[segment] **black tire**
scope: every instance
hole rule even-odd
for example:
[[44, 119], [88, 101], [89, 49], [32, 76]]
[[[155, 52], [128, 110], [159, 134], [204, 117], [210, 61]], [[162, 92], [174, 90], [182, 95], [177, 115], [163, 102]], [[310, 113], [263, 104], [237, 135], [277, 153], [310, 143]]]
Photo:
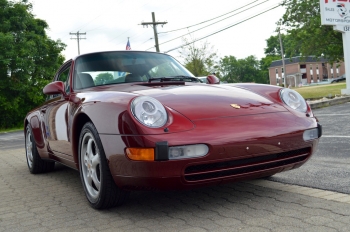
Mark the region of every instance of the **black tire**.
[[55, 165], [55, 161], [50, 161], [42, 160], [37, 150], [36, 144], [33, 135], [32, 129], [29, 124], [26, 128], [25, 144], [26, 156], [27, 163], [29, 170], [32, 174], [35, 174], [49, 172], [53, 170], [54, 170]]
[[104, 209], [118, 206], [125, 202], [129, 194], [130, 193], [119, 188], [118, 188], [113, 179], [108, 165], [102, 144], [95, 126], [89, 122], [84, 125], [80, 134], [78, 156], [79, 154], [79, 171], [85, 194], [91, 206], [96, 209]]

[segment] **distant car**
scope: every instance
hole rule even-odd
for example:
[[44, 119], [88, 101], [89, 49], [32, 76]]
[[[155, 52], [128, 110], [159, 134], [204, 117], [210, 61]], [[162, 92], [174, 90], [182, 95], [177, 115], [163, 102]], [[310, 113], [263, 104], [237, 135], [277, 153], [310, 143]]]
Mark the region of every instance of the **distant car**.
[[331, 83], [333, 83], [338, 82], [346, 80], [346, 75], [345, 74], [339, 77], [335, 78], [334, 77], [331, 81]]
[[92, 207], [99, 209], [120, 205], [126, 198], [130, 190], [175, 189], [183, 189], [270, 176], [276, 173], [300, 167], [309, 159], [316, 149], [322, 129], [307, 103], [296, 91], [271, 85], [247, 84], [203, 85], [187, 70], [171, 56], [159, 53], [131, 51], [114, 51], [85, 54], [68, 61], [62, 65], [51, 82], [42, 90], [47, 96], [47, 101], [27, 114], [24, 121], [26, 158], [29, 170], [32, 174], [52, 171], [56, 161], [79, 171], [82, 184], [88, 201]]

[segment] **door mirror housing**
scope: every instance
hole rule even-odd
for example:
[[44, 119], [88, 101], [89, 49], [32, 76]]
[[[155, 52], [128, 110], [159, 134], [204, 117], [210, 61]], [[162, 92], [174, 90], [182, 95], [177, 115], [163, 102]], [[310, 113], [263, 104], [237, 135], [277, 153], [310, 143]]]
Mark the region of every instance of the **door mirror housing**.
[[218, 78], [214, 75], [209, 75], [208, 74], [207, 79], [208, 84], [220, 84], [220, 79]]
[[56, 81], [51, 83], [50, 83], [45, 86], [43, 90], [43, 93], [47, 95], [62, 94], [65, 96], [66, 95], [65, 90], [65, 86], [63, 82], [61, 81]]

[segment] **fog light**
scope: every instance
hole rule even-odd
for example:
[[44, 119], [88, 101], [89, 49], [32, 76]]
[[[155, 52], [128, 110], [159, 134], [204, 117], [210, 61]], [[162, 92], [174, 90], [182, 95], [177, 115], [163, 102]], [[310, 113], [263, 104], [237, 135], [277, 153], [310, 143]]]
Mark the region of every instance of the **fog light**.
[[195, 145], [179, 146], [169, 147], [169, 159], [173, 160], [175, 159], [179, 159], [192, 158], [204, 156], [208, 153], [209, 149], [207, 145], [202, 144], [199, 144]]
[[304, 131], [303, 136], [304, 141], [307, 141], [315, 139], [319, 137], [318, 134], [318, 128], [313, 128], [315, 129], [312, 129]]

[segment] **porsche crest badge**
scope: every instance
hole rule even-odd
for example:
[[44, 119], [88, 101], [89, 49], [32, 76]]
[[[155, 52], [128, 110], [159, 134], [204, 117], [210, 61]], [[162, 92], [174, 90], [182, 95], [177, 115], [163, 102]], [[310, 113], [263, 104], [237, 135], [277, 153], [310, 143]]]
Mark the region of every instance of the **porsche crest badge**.
[[238, 109], [240, 109], [240, 106], [237, 104], [230, 104], [233, 108]]

